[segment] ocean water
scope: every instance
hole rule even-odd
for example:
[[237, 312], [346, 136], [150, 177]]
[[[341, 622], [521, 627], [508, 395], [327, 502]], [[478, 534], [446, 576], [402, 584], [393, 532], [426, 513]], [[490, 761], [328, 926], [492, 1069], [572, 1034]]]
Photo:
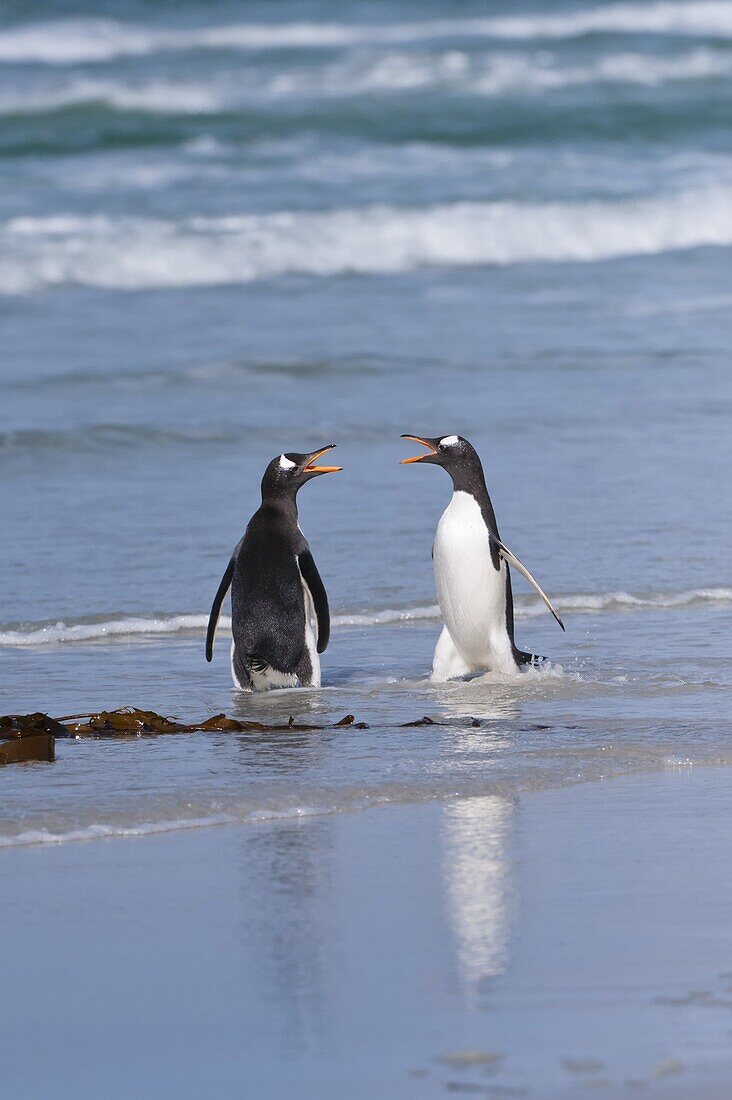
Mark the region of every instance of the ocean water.
[[[67, 714], [132, 704], [190, 720], [221, 711], [265, 721], [303, 720], [323, 729], [259, 734], [199, 734], [119, 742], [59, 741], [57, 762], [0, 771], [2, 846], [357, 809], [371, 804], [508, 793], [651, 768], [732, 761], [732, 574], [730, 570], [732, 139], [732, 1], [632, 0], [623, 3], [317, 2], [29, 2], [0, 11], [0, 469], [4, 517], [0, 556], [0, 711]], [[344, 473], [309, 484], [300, 495], [301, 520], [329, 592], [334, 625], [320, 689], [242, 698], [231, 690], [225, 629], [211, 666], [203, 658], [204, 622], [229, 554], [257, 505], [260, 475], [271, 456], [333, 441]], [[541, 671], [440, 686], [426, 681], [438, 629], [429, 548], [451, 488], [442, 470], [401, 467], [403, 432], [467, 435], [480, 451], [503, 536], [556, 601], [568, 627], [565, 635], [517, 579], [517, 641], [551, 660]], [[369, 724], [366, 730], [330, 728], [346, 712]], [[439, 725], [402, 728], [424, 714]]]

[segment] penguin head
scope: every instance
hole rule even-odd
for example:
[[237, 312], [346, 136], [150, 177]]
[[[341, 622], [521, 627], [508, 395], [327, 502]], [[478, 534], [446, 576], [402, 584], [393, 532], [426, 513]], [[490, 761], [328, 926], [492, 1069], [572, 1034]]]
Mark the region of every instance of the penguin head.
[[480, 461], [476, 451], [464, 437], [456, 435], [452, 435], [433, 437], [423, 437], [409, 434], [401, 436], [419, 443], [428, 449], [426, 453], [411, 457], [402, 460], [402, 464], [423, 463], [430, 463], [442, 466], [451, 474], [457, 471], [476, 464], [480, 467]]
[[439, 437], [424, 437], [413, 435], [403, 435], [402, 438], [409, 439], [421, 444], [427, 449], [426, 453], [404, 459], [401, 464], [430, 463], [443, 467], [452, 479], [454, 488], [474, 493], [479, 492], [485, 483], [481, 461], [474, 447], [464, 437], [453, 434]]
[[342, 468], [338, 466], [317, 465], [317, 460], [328, 451], [334, 448], [336, 444], [330, 444], [313, 452], [307, 453], [283, 453], [272, 460], [265, 471], [262, 481], [262, 498], [291, 498], [295, 496], [300, 487], [313, 478], [328, 473], [339, 472]]

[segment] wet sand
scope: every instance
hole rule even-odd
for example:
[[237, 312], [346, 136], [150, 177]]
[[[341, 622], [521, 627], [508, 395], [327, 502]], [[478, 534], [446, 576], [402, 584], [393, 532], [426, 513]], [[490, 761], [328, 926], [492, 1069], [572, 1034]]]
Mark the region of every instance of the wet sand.
[[4, 941], [0, 971], [5, 1006], [0, 1074], [8, 1097], [146, 1097], [415, 1098], [451, 1095], [559, 1097], [587, 1095], [720, 1098], [732, 1095], [732, 769], [708, 767], [667, 771], [529, 794], [515, 802], [495, 796], [142, 837], [9, 850], [0, 853]]

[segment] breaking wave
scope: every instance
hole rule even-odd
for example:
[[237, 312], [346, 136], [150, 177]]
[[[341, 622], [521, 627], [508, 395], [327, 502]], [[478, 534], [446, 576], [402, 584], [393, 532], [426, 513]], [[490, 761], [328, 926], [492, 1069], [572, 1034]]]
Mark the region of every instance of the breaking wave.
[[43, 287], [73, 284], [130, 290], [244, 283], [291, 274], [323, 276], [402, 273], [432, 266], [506, 265], [536, 262], [594, 262], [612, 258], [732, 244], [732, 190], [718, 186], [657, 197], [563, 203], [463, 202], [406, 208], [383, 205], [314, 212], [286, 212], [190, 218], [178, 222], [140, 218], [64, 215], [12, 218], [0, 226], [0, 293], [26, 293]]
[[[732, 587], [709, 587], [676, 592], [665, 591], [646, 594], [635, 594], [619, 591], [606, 593], [566, 595], [559, 596], [553, 601], [559, 608], [567, 612], [590, 614], [594, 612], [612, 612], [675, 609], [684, 607], [732, 603]], [[517, 597], [516, 617], [533, 617], [547, 613], [542, 601]]]
[[0, 115], [23, 115], [40, 114], [68, 108], [100, 104], [112, 109], [163, 114], [192, 113], [196, 114], [216, 112], [226, 106], [226, 98], [208, 84], [160, 79], [140, 82], [117, 79], [94, 79], [87, 77], [76, 76], [66, 82], [55, 82], [44, 88], [30, 92], [23, 90], [12, 91], [4, 90], [0, 96]]
[[152, 27], [103, 18], [71, 18], [16, 25], [0, 32], [0, 61], [7, 63], [38, 63], [61, 65], [85, 62], [104, 62], [126, 56], [141, 56], [162, 51], [219, 50], [259, 51], [285, 49], [329, 49], [370, 44], [406, 43], [445, 39], [552, 40], [570, 39], [592, 34], [645, 34], [732, 37], [732, 3], [726, 0], [659, 0], [654, 3], [619, 3], [562, 12], [473, 18], [452, 18], [403, 23], [364, 24], [291, 22], [278, 24], [248, 23], [192, 28]]
[[[203, 634], [208, 624], [208, 614], [163, 614], [154, 616], [134, 616], [126, 615], [105, 619], [101, 618], [51, 622], [40, 624], [8, 624], [0, 629], [0, 646], [23, 647], [67, 643], [102, 642], [109, 640], [133, 640], [173, 634], [181, 636]], [[570, 614], [612, 613], [672, 609], [697, 606], [715, 606], [732, 603], [732, 587], [711, 587], [675, 592], [635, 594], [622, 591], [603, 593], [568, 594], [557, 596], [553, 601], [560, 610]], [[378, 626], [438, 619], [440, 614], [437, 604], [415, 607], [335, 614], [332, 618], [333, 628]], [[517, 596], [515, 610], [517, 618], [531, 618], [548, 614], [544, 605], [537, 597]], [[232, 624], [229, 617], [221, 615], [220, 628], [227, 629]]]
[[55, 79], [36, 90], [4, 90], [0, 96], [0, 115], [31, 115], [96, 105], [115, 111], [130, 111], [161, 115], [213, 115], [294, 97], [333, 99], [359, 95], [441, 89], [476, 96], [497, 97], [511, 94], [519, 96], [596, 84], [638, 85], [644, 87], [729, 76], [732, 71], [732, 54], [727, 50], [698, 47], [685, 53], [656, 57], [637, 52], [610, 53], [585, 64], [567, 65], [562, 57], [541, 49], [523, 53], [473, 53], [453, 48], [436, 52], [383, 51], [377, 59], [356, 57], [321, 66], [305, 65], [267, 73], [256, 70], [208, 82], [177, 79], [130, 80], [75, 75], [66, 81]]

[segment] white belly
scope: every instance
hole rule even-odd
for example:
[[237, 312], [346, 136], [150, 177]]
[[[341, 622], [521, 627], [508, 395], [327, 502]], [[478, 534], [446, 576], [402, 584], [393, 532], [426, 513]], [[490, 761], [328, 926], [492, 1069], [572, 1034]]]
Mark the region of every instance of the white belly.
[[506, 670], [516, 667], [506, 627], [506, 566], [502, 560], [497, 571], [492, 562], [488, 532], [478, 504], [470, 494], [455, 492], [438, 525], [434, 546], [434, 570], [437, 596], [444, 622], [460, 655], [475, 669]]

